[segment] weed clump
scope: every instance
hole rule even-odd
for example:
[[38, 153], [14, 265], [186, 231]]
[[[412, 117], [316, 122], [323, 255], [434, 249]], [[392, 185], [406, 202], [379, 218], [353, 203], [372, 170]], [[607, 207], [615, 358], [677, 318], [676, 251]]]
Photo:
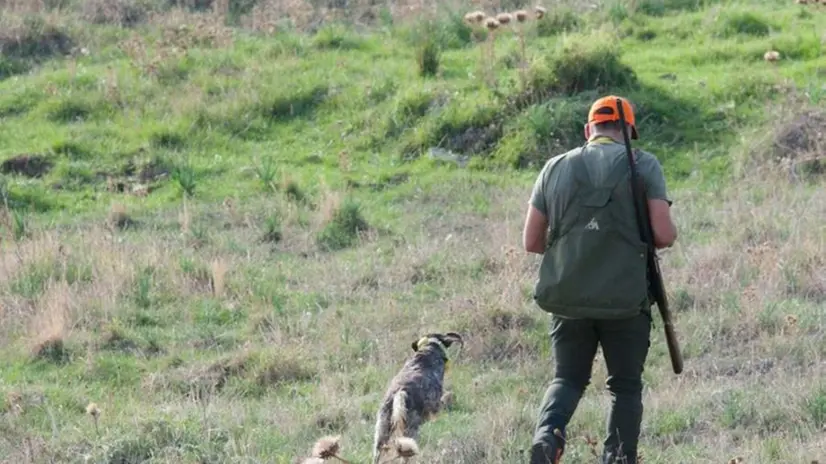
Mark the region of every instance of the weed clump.
[[540, 13], [537, 9], [536, 34], [539, 37], [549, 37], [554, 35], [576, 31], [582, 24], [582, 20], [571, 8], [562, 6], [558, 8], [554, 8], [550, 14]]
[[62, 337], [55, 335], [47, 337], [35, 344], [32, 348], [31, 354], [34, 359], [49, 362], [55, 364], [63, 364], [69, 361], [71, 354]]
[[283, 187], [286, 198], [291, 201], [300, 204], [304, 204], [308, 202], [307, 196], [301, 187], [296, 181], [291, 179], [287, 179], [284, 183]]
[[277, 243], [281, 241], [283, 237], [282, 226], [282, 221], [280, 215], [276, 214], [272, 214], [266, 220], [264, 226], [264, 232], [262, 237], [262, 241], [272, 243]]
[[[69, 35], [65, 28], [57, 24], [47, 23], [43, 17], [37, 16], [28, 16], [18, 23], [4, 24], [4, 28], [0, 32], [0, 57], [15, 62], [24, 67], [27, 62], [36, 62], [56, 56], [69, 54], [74, 46], [74, 41]], [[0, 77], [3, 77], [2, 72], [3, 67], [0, 67]]]
[[728, 38], [738, 35], [742, 35], [760, 37], [764, 37], [770, 34], [772, 27], [771, 23], [759, 15], [752, 12], [737, 12], [729, 15], [723, 18], [716, 32], [717, 37]]
[[338, 207], [333, 211], [332, 216], [317, 236], [317, 243], [322, 250], [329, 251], [334, 251], [346, 248], [354, 245], [357, 241], [360, 233], [369, 229], [369, 225], [363, 216], [360, 204], [352, 199], [347, 199]]
[[341, 26], [331, 25], [320, 28], [313, 37], [312, 42], [314, 47], [321, 50], [331, 49], [344, 50], [355, 50], [362, 49], [365, 45], [365, 41], [361, 38], [353, 34]]
[[419, 70], [419, 75], [423, 77], [436, 76], [439, 70], [440, 58], [440, 49], [438, 44], [432, 38], [428, 38], [419, 48], [417, 54]]
[[94, 24], [110, 24], [122, 27], [133, 27], [145, 22], [149, 17], [153, 13], [157, 10], [157, 3], [150, 0], [87, 0], [82, 3], [81, 14], [84, 19]]
[[622, 61], [618, 41], [604, 33], [585, 36], [578, 34], [567, 37], [558, 51], [551, 55], [543, 57], [530, 71], [528, 80], [529, 90], [535, 97], [543, 98], [554, 94], [573, 95], [590, 90], [601, 90], [609, 87], [613, 89], [635, 87], [638, 83], [636, 72]]
[[7, 174], [14, 174], [32, 178], [40, 178], [49, 172], [55, 163], [42, 155], [20, 155], [4, 160], [0, 165], [0, 173]]

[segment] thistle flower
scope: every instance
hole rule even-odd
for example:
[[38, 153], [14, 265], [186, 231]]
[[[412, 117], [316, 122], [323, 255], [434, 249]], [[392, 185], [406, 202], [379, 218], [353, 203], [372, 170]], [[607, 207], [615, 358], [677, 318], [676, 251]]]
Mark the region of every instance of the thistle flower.
[[87, 405], [86, 409], [86, 413], [88, 414], [93, 418], [96, 434], [99, 435], [98, 419], [100, 415], [100, 410], [96, 403], [92, 402]]
[[86, 409], [86, 413], [93, 417], [93, 418], [97, 418], [100, 414], [100, 410], [96, 403], [92, 402], [87, 405]]
[[510, 23], [512, 18], [511, 14], [504, 12], [497, 15], [496, 18], [499, 24], [505, 25]]
[[396, 451], [399, 456], [405, 458], [410, 458], [415, 456], [419, 454], [419, 448], [415, 440], [405, 437], [399, 437], [396, 443]]
[[779, 52], [772, 50], [768, 50], [764, 55], [764, 60], [766, 61], [773, 62], [779, 60], [780, 56]]
[[472, 24], [477, 24], [483, 22], [487, 16], [484, 12], [480, 11], [474, 11], [466, 14], [464, 17], [465, 22]]
[[544, 17], [547, 11], [544, 7], [540, 6], [535, 6], [535, 11], [537, 19], [540, 19]]
[[519, 10], [513, 13], [513, 15], [518, 22], [521, 23], [525, 22], [528, 18], [528, 13], [524, 10]]
[[499, 23], [497, 19], [492, 17], [490, 17], [485, 20], [485, 26], [488, 30], [493, 31], [497, 29], [499, 27]]
[[323, 460], [334, 458], [345, 463], [349, 462], [337, 455], [340, 451], [340, 436], [327, 436], [318, 440], [314, 445], [311, 456]]

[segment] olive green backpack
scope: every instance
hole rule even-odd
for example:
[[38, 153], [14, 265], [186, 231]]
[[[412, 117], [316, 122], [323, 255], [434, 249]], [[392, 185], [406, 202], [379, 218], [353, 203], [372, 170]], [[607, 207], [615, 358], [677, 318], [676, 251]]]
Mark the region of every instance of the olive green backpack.
[[542, 310], [566, 318], [616, 319], [634, 316], [647, 306], [649, 301], [646, 268], [648, 249], [640, 238], [635, 218], [628, 162], [624, 157], [618, 157], [612, 169], [603, 181], [595, 185], [589, 174], [583, 155], [584, 148], [554, 161], [570, 163], [574, 186], [571, 202], [564, 211], [559, 224], [552, 224], [547, 246], [542, 258], [533, 298]]

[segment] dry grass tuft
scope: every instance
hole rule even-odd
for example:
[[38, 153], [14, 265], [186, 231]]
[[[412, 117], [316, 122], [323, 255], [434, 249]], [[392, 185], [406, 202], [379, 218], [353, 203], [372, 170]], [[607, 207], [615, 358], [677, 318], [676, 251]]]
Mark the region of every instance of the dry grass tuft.
[[32, 318], [29, 325], [30, 334], [30, 352], [34, 358], [58, 362], [64, 362], [69, 355], [66, 340], [69, 334], [70, 324], [70, 313], [72, 302], [72, 291], [64, 280], [53, 284], [46, 290], [46, 294], [39, 300], [39, 309]]
[[226, 261], [220, 258], [217, 258], [212, 261], [211, 270], [211, 286], [214, 297], [219, 298], [224, 296], [225, 288], [225, 278], [227, 270], [227, 266]]
[[134, 222], [127, 213], [125, 205], [119, 203], [113, 202], [108, 216], [108, 224], [113, 227], [119, 229], [124, 229], [134, 224]]

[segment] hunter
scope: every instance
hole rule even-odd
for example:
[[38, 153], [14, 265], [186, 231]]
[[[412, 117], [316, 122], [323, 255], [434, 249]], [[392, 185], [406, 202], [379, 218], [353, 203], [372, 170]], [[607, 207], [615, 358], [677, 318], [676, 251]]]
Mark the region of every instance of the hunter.
[[[630, 169], [617, 104], [617, 96], [599, 98], [592, 104], [584, 130], [587, 141], [583, 146], [549, 159], [538, 175], [531, 194], [523, 232], [523, 249], [542, 256], [534, 292], [535, 303], [552, 317], [550, 333], [555, 361], [554, 377], [543, 397], [531, 449], [530, 464], [558, 463], [565, 446], [565, 430], [591, 378], [593, 360], [600, 345], [608, 371], [607, 386], [612, 398], [602, 456], [602, 464], [615, 463], [636, 464], [638, 443], [643, 413], [642, 394], [642, 376], [650, 345], [651, 304], [646, 271], [647, 246], [641, 239], [636, 219], [630, 180]], [[661, 165], [655, 155], [637, 149], [634, 157], [637, 173], [644, 183], [655, 247], [660, 249], [672, 246], [678, 236], [670, 211], [671, 206]], [[632, 106], [626, 99], [621, 99], [627, 129], [634, 140], [639, 138]]]

